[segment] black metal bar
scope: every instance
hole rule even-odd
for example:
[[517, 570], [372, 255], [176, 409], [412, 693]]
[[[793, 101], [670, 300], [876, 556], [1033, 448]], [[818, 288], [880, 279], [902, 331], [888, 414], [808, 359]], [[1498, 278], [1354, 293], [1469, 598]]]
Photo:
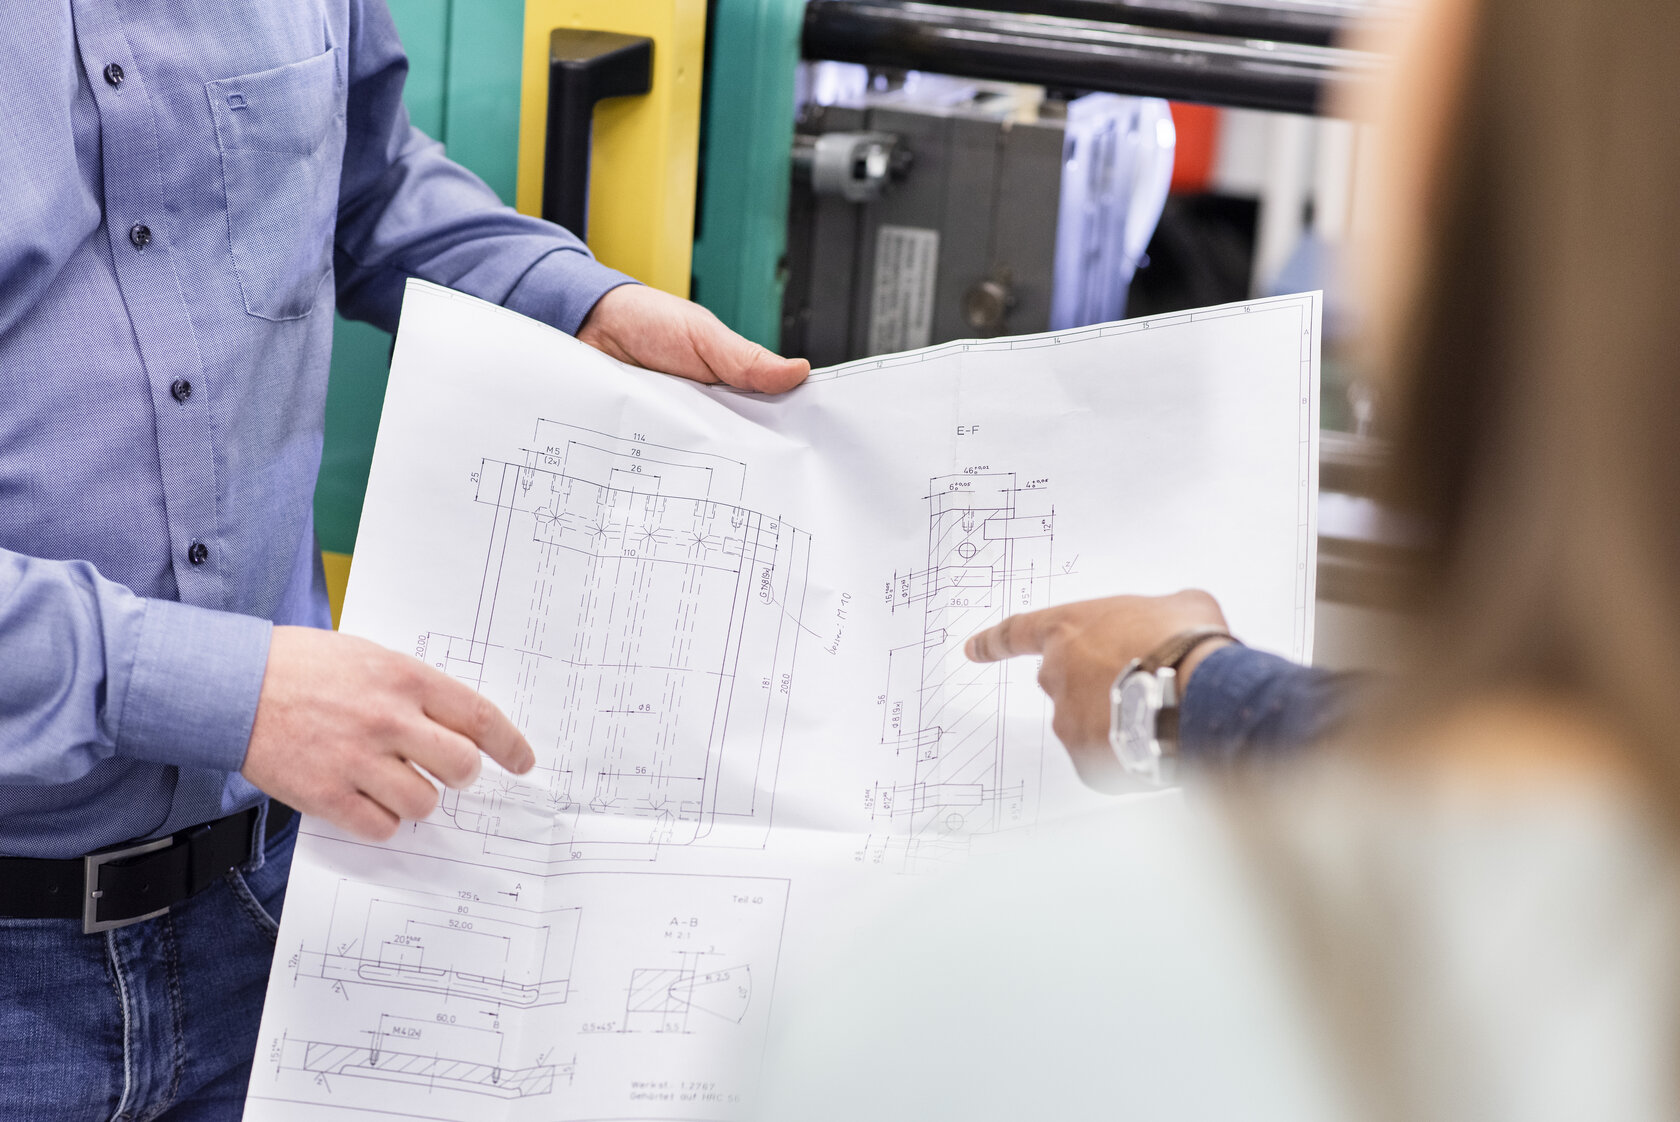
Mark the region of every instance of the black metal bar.
[[1344, 49], [1241, 40], [1184, 32], [1151, 31], [1121, 24], [883, 0], [812, 0], [807, 6], [801, 51], [807, 57], [1072, 89], [1163, 97], [1237, 107], [1312, 114], [1323, 111], [1327, 87], [1380, 65], [1372, 56]]
[[1269, 0], [1263, 3], [1234, 0], [965, 0], [962, 6], [985, 10], [1129, 24], [1148, 28], [1306, 45], [1332, 46], [1355, 18], [1386, 15], [1387, 8], [1354, 0]]
[[1317, 598], [1322, 601], [1367, 607], [1393, 609], [1402, 602], [1415, 557], [1398, 546], [1322, 536], [1318, 539]]
[[583, 239], [586, 233], [593, 111], [598, 102], [606, 98], [648, 93], [652, 86], [652, 39], [594, 30], [556, 29], [551, 34], [549, 103], [542, 206], [543, 217], [569, 229]]
[[1320, 489], [1373, 498], [1378, 494], [1382, 473], [1386, 468], [1390, 454], [1388, 444], [1378, 439], [1322, 429], [1320, 439]]

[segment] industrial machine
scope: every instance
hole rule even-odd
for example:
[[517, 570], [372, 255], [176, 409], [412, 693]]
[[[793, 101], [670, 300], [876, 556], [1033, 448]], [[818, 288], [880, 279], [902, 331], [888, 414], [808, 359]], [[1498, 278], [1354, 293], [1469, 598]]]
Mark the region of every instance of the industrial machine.
[[800, 112], [794, 146], [781, 348], [821, 365], [959, 338], [1026, 333], [1113, 320], [1124, 315], [1126, 287], [1165, 201], [1172, 168], [1173, 131], [1165, 102], [1100, 93], [1068, 99], [1044, 96], [1042, 89], [911, 73], [876, 91], [864, 66], [822, 63], [810, 68], [811, 96]]
[[[1378, 64], [1332, 43], [1350, 16], [1389, 0], [967, 0], [961, 5], [878, 0], [388, 0], [412, 59], [406, 100], [414, 121], [518, 208], [574, 225], [602, 260], [663, 289], [695, 298], [748, 338], [825, 362], [966, 335], [1025, 332], [1122, 315], [1125, 285], [1157, 213], [1170, 128], [1153, 97], [1307, 114], [1321, 111], [1327, 88]], [[391, 340], [373, 328], [339, 323], [315, 516], [336, 608], [342, 597], [383, 396]]]

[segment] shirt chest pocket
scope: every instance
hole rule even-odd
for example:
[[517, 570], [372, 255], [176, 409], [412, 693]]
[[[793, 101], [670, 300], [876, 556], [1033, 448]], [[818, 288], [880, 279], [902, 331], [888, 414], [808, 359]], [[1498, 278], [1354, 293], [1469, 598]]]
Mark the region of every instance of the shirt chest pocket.
[[313, 58], [244, 76], [209, 82], [206, 86], [215, 127], [226, 196], [230, 247], [246, 310], [251, 315], [271, 320], [301, 319], [312, 313], [321, 285], [330, 274], [345, 130], [344, 91], [339, 49], [335, 48]]

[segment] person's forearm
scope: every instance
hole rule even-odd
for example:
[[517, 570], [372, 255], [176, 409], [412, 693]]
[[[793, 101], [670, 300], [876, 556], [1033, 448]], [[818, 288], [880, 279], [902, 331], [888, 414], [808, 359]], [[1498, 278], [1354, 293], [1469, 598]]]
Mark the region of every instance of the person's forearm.
[[0, 784], [70, 783], [112, 755], [171, 765], [236, 771], [241, 765], [256, 707], [271, 626], [267, 621], [168, 601], [144, 599], [102, 577], [86, 562], [48, 561], [0, 550]]
[[1350, 712], [1361, 683], [1360, 675], [1305, 667], [1278, 656], [1234, 645], [1215, 650], [1199, 663], [1189, 681], [1181, 707], [1180, 746], [1186, 758], [1211, 763], [1232, 763], [1308, 745], [1335, 731]]

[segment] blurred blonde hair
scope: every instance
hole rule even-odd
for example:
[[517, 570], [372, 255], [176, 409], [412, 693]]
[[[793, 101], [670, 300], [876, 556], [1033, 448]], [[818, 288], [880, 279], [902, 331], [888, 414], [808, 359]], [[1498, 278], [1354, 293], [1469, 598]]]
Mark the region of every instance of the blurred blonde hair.
[[[1445, 818], [1418, 788], [1371, 782], [1369, 763], [1403, 761], [1415, 750], [1461, 759], [1490, 745], [1522, 766], [1563, 740], [1622, 772], [1631, 764], [1665, 837], [1659, 881], [1672, 890], [1680, 812], [1680, 75], [1680, 4], [1634, 0], [1472, 0], [1457, 99], [1444, 115], [1438, 161], [1422, 202], [1422, 244], [1405, 248], [1418, 266], [1378, 343], [1395, 450], [1383, 498], [1426, 534], [1398, 606], [1414, 620], [1414, 644], [1390, 693], [1329, 750], [1272, 780], [1238, 785], [1234, 819], [1297, 941], [1304, 984], [1317, 991], [1370, 1118], [1443, 1117], [1428, 1083], [1477, 1074], [1474, 1031], [1448, 1008], [1419, 1008], [1420, 955], [1429, 916], [1427, 879], [1445, 871], [1422, 857]], [[1654, 976], [1652, 1001], [1680, 1012], [1680, 994]], [[1302, 840], [1326, 816], [1346, 826]], [[1326, 874], [1338, 853], [1356, 873]], [[1452, 1117], [1477, 1117], [1463, 1102]]]
[[1680, 219], [1680, 5], [1632, 0], [1476, 0], [1460, 104], [1447, 121], [1443, 160], [1415, 288], [1386, 364], [1397, 399], [1396, 451], [1387, 499], [1429, 531], [1405, 604], [1420, 622], [1406, 691], [1406, 705], [1424, 719], [1468, 698], [1511, 687], [1550, 691], [1616, 717], [1669, 802], [1680, 801]]

